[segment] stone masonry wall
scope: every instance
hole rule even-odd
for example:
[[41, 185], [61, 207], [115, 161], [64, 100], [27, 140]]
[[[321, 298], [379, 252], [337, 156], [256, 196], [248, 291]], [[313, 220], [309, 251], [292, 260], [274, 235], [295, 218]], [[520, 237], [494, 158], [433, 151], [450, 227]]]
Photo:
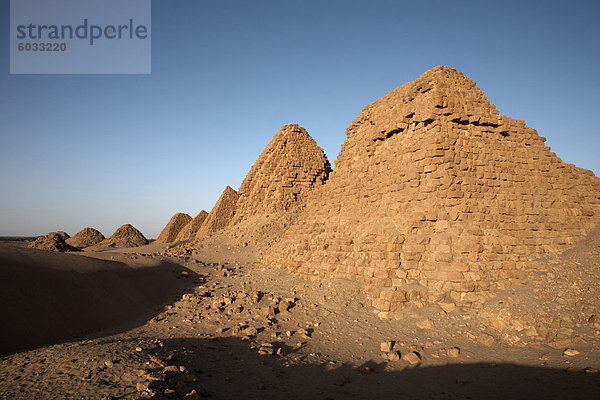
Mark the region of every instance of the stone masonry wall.
[[524, 277], [533, 260], [548, 253], [561, 251], [580, 240], [600, 222], [600, 180], [590, 172], [562, 162], [544, 143], [545, 139], [522, 121], [502, 116], [470, 79], [450, 68], [440, 66], [428, 71], [413, 82], [404, 85], [366, 107], [347, 130], [347, 137], [328, 182], [309, 203], [306, 209], [280, 240], [267, 251], [259, 262], [292, 270], [311, 280], [339, 277], [364, 282], [376, 308], [385, 311], [400, 310], [406, 302], [471, 302]]

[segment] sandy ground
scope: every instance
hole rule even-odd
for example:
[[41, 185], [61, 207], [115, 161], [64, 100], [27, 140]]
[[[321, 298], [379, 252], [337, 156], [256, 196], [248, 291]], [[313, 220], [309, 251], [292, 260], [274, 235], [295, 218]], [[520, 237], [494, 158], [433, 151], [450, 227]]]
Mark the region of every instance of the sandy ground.
[[[196, 255], [163, 256], [166, 246], [154, 244], [140, 248], [121, 250], [90, 250], [78, 255], [42, 252], [11, 245], [0, 245], [3, 326], [0, 366], [0, 399], [138, 399], [143, 398], [280, 399], [366, 399], [377, 398], [420, 399], [595, 399], [600, 391], [600, 331], [573, 324], [569, 341], [553, 346], [523, 337], [514, 339], [481, 323], [482, 308], [457, 309], [447, 313], [426, 307], [407, 310], [401, 319], [386, 320], [369, 307], [358, 285], [348, 281], [306, 282], [284, 271], [251, 267], [256, 252], [252, 245], [238, 250], [215, 244]], [[598, 259], [595, 242], [587, 244], [584, 260], [593, 271]], [[548, 268], [583, 259], [577, 255], [569, 254], [548, 262]], [[510, 291], [495, 298], [496, 304], [513, 295]], [[531, 279], [531, 290], [539, 289], [536, 279]], [[391, 348], [382, 357], [382, 344]], [[547, 295], [550, 291], [538, 290], [535, 295]]]

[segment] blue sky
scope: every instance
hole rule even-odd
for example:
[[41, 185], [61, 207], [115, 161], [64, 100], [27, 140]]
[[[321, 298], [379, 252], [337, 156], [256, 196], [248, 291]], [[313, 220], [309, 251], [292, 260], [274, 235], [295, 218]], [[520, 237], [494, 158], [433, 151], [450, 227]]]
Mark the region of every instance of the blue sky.
[[135, 225], [148, 237], [156, 237], [174, 212], [185, 212], [193, 216], [203, 209], [209, 210], [227, 184], [237, 189], [254, 161], [281, 125], [294, 122], [304, 126], [333, 163], [345, 138], [345, 129], [364, 106], [436, 65], [453, 66], [475, 81], [501, 113], [522, 120], [539, 132], [562, 160], [600, 173], [600, 46], [600, 1], [371, 1], [250, 1], [153, 0], [152, 5], [152, 75], [9, 75], [9, 0], [0, 0], [2, 70], [0, 74], [0, 235], [36, 235], [60, 229], [72, 234], [89, 225], [108, 235], [125, 222]]

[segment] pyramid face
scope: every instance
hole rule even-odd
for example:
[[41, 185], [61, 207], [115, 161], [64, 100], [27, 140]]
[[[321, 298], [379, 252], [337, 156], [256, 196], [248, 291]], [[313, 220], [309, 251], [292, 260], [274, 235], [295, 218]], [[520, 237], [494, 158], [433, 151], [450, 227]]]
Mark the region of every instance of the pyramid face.
[[227, 186], [215, 205], [202, 224], [197, 233], [195, 238], [200, 240], [210, 235], [223, 229], [231, 220], [234, 216], [236, 209], [236, 205], [238, 198], [238, 193], [229, 186]]
[[457, 303], [473, 302], [525, 276], [529, 261], [550, 252], [558, 252], [582, 239], [600, 220], [600, 180], [590, 172], [562, 162], [544, 143], [544, 139], [522, 121], [502, 116], [470, 79], [450, 68], [439, 66], [367, 106], [347, 130], [347, 137], [328, 182], [310, 202], [303, 213], [281, 239], [262, 256], [261, 263], [291, 269], [312, 280], [334, 277], [353, 279], [364, 283], [375, 307], [384, 311], [400, 310], [406, 302], [451, 300]]
[[190, 240], [194, 238], [208, 215], [208, 213], [203, 209], [199, 214], [188, 222], [181, 230], [177, 235], [175, 239], [176, 242]]
[[176, 213], [170, 220], [162, 231], [156, 241], [158, 243], [169, 243], [174, 242], [176, 238], [179, 233], [192, 219], [188, 214], [182, 213]]
[[99, 243], [105, 239], [104, 235], [99, 231], [90, 227], [87, 227], [65, 241], [72, 246], [79, 247], [86, 247], [93, 246]]
[[323, 151], [309, 135], [305, 129], [296, 124], [289, 124], [282, 127], [271, 140], [252, 167], [242, 183], [238, 192], [239, 197], [236, 208], [236, 213], [230, 225], [234, 225], [245, 219], [257, 214], [265, 214], [281, 212], [299, 212], [305, 205], [309, 194], [316, 188], [322, 186], [327, 179], [330, 171], [330, 164]]
[[120, 248], [131, 247], [137, 247], [147, 245], [148, 241], [141, 232], [131, 225], [130, 224], [126, 224], [118, 228], [112, 236], [99, 243], [98, 246], [107, 246]]

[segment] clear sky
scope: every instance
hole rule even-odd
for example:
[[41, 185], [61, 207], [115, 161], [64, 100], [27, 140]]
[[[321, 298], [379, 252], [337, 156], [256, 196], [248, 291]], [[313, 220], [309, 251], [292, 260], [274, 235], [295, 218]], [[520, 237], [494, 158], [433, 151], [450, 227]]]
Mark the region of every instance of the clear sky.
[[503, 115], [523, 119], [540, 133], [562, 160], [600, 173], [600, 1], [246, 1], [154, 0], [152, 6], [152, 75], [9, 75], [9, 0], [0, 0], [2, 69], [0, 79], [0, 235], [37, 235], [60, 229], [72, 234], [87, 226], [98, 228], [107, 236], [124, 223], [132, 223], [148, 237], [155, 238], [174, 212], [185, 212], [193, 216], [205, 208], [208, 212], [227, 184], [236, 189], [264, 147], [282, 124], [294, 123], [304, 126], [333, 163], [345, 138], [345, 129], [364, 106], [438, 64], [454, 67], [474, 80]]

